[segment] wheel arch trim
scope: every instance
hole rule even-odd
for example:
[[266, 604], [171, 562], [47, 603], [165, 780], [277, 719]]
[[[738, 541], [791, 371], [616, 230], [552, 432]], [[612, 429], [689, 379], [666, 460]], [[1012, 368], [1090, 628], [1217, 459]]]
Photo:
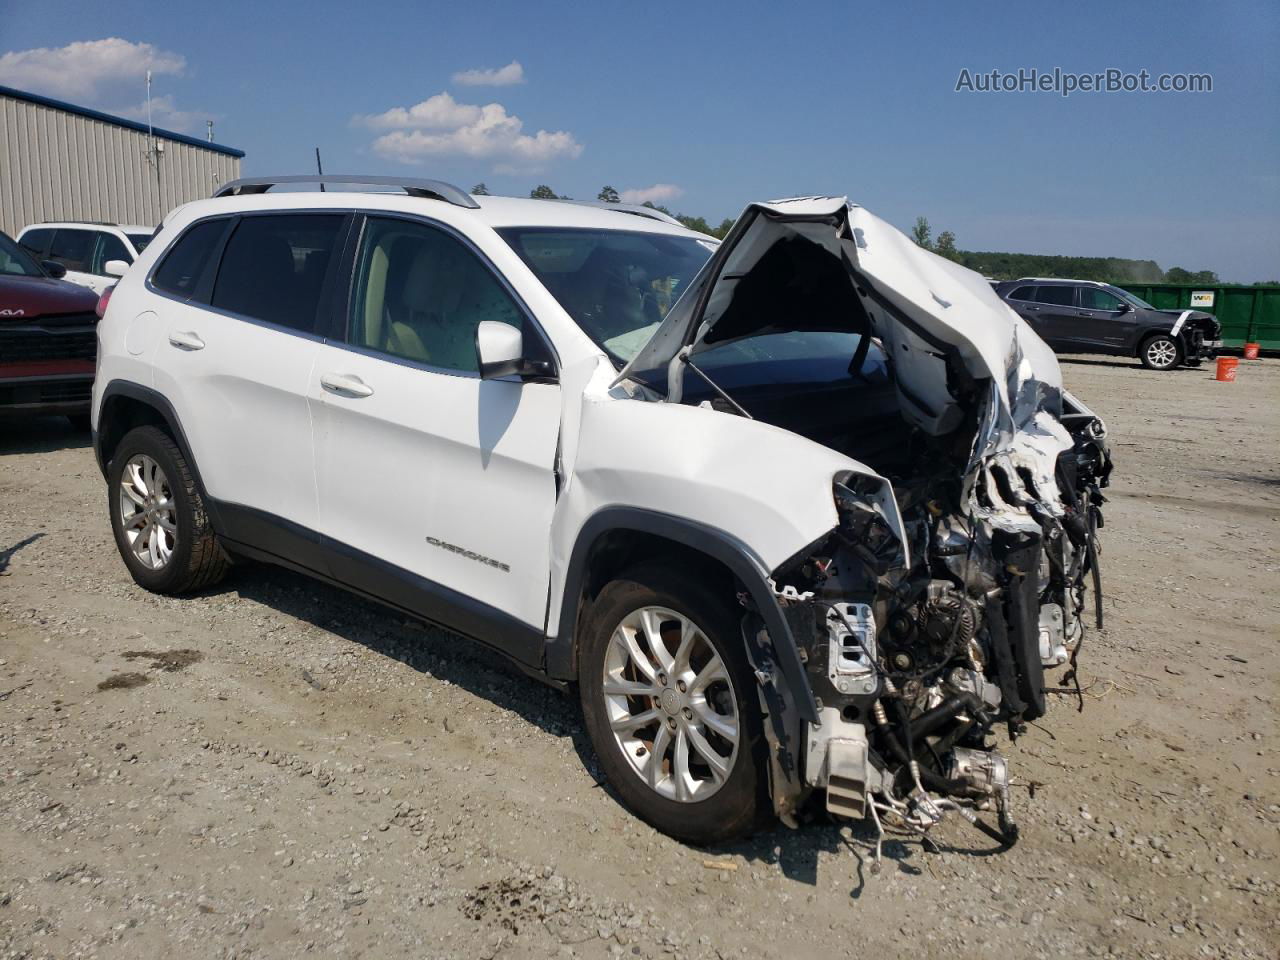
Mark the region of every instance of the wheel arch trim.
[[768, 573], [763, 564], [745, 544], [725, 532], [692, 520], [638, 507], [614, 506], [601, 509], [590, 516], [579, 530], [572, 549], [563, 584], [558, 627], [555, 636], [548, 638], [545, 664], [547, 673], [554, 679], [571, 680], [575, 678], [576, 638], [579, 615], [579, 603], [588, 574], [587, 562], [593, 548], [607, 533], [622, 530], [656, 536], [694, 550], [724, 565], [746, 588], [767, 629], [782, 676], [790, 688], [801, 718], [815, 724], [818, 720], [817, 707], [794, 636], [777, 600]]
[[156, 390], [131, 381], [123, 380], [112, 380], [103, 390], [99, 408], [99, 423], [93, 439], [94, 451], [100, 470], [105, 478], [109, 467], [108, 452], [104, 448], [105, 431], [102, 416], [114, 398], [126, 398], [150, 407], [160, 416], [183, 456], [200, 493], [215, 531], [221, 530], [221, 524], [216, 512], [215, 502], [209, 497], [178, 414], [167, 398]]

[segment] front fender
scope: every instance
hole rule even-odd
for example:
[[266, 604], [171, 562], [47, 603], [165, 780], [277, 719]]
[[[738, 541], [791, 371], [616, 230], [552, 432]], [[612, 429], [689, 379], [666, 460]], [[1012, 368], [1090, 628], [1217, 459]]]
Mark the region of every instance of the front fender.
[[[553, 526], [547, 668], [552, 675], [571, 674], [577, 607], [591, 545], [608, 529], [631, 529], [658, 535], [692, 548], [725, 564], [747, 589], [774, 642], [776, 662], [795, 694], [800, 715], [817, 722], [817, 712], [793, 638], [774, 596], [770, 572], [839, 524], [832, 492], [833, 477], [849, 471], [877, 476], [870, 468], [797, 435], [769, 425], [705, 408], [613, 397], [585, 397], [572, 471], [564, 486]], [[900, 522], [894, 509], [891, 522]]]

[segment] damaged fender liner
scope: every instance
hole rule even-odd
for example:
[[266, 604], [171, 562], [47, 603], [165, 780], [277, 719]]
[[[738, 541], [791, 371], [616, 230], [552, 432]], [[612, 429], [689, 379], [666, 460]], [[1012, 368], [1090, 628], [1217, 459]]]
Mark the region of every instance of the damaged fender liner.
[[[747, 589], [756, 615], [762, 620], [773, 650], [767, 650], [756, 635], [745, 637], [748, 657], [758, 678], [776, 677], [769, 664], [776, 664], [779, 682], [762, 682], [761, 695], [770, 706], [771, 768], [793, 786], [787, 793], [797, 792], [801, 775], [798, 766], [801, 720], [818, 725], [818, 710], [794, 636], [776, 598], [767, 573], [746, 546], [722, 531], [692, 521], [645, 509], [621, 506], [604, 508], [591, 516], [583, 525], [576, 540], [565, 577], [565, 589], [556, 636], [546, 642], [546, 671], [553, 679], [575, 680], [574, 640], [580, 611], [578, 602], [587, 573], [587, 561], [594, 543], [610, 530], [628, 529], [658, 536], [686, 545], [724, 564]], [[784, 792], [782, 783], [773, 783], [775, 801]]]

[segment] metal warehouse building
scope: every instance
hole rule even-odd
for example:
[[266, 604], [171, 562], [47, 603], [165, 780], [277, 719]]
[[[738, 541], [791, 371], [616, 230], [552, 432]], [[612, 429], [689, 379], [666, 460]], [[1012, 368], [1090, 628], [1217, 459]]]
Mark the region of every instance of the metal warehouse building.
[[96, 221], [158, 226], [165, 213], [181, 203], [211, 196], [218, 185], [239, 177], [243, 151], [165, 130], [149, 130], [147, 125], [0, 85], [0, 229], [11, 236], [30, 223], [59, 220]]

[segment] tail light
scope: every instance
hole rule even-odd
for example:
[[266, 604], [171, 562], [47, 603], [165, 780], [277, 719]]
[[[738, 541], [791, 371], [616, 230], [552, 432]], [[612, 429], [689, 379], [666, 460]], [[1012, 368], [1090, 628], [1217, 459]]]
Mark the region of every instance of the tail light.
[[100, 318], [104, 316], [109, 304], [110, 299], [115, 286], [114, 284], [104, 290], [100, 296], [96, 305], [95, 310], [96, 315]]

